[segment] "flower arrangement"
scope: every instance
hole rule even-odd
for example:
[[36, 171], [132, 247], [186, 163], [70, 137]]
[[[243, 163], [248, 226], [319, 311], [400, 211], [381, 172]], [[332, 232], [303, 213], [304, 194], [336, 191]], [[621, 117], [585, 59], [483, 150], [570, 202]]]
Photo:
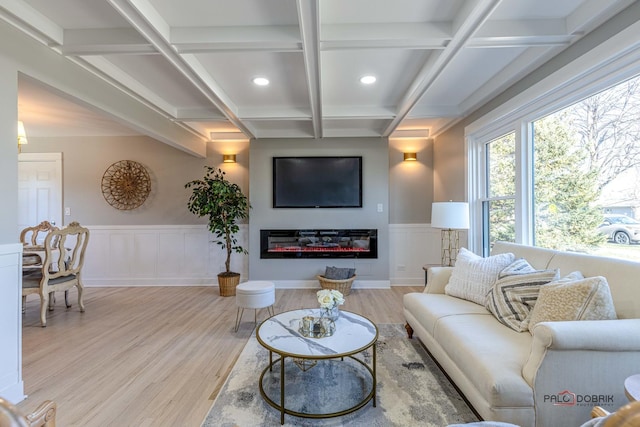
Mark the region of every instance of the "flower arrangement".
[[317, 298], [321, 308], [328, 312], [340, 305], [344, 304], [345, 300], [343, 294], [337, 290], [329, 289], [322, 289], [317, 292]]

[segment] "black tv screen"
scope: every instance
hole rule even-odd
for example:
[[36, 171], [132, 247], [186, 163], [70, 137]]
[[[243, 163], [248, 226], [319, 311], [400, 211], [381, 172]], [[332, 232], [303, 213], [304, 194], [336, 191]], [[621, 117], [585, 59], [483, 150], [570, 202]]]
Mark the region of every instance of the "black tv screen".
[[273, 157], [273, 208], [339, 208], [362, 207], [362, 157]]

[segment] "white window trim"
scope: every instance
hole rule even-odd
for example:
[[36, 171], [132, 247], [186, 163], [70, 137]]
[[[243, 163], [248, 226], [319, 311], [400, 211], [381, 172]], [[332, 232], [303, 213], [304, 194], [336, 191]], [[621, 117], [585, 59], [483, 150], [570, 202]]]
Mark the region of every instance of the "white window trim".
[[518, 161], [516, 167], [516, 242], [533, 245], [533, 193], [531, 168], [534, 166], [531, 158], [533, 140], [529, 123], [627, 79], [640, 73], [640, 40], [637, 36], [640, 31], [640, 22], [636, 22], [625, 29], [530, 87], [465, 127], [465, 141], [468, 173], [467, 180], [467, 191], [470, 208], [470, 228], [479, 232], [469, 232], [469, 246], [476, 254], [482, 251], [482, 216], [480, 199], [485, 195], [482, 186], [484, 179], [484, 143], [490, 140], [515, 130], [516, 134], [516, 154]]

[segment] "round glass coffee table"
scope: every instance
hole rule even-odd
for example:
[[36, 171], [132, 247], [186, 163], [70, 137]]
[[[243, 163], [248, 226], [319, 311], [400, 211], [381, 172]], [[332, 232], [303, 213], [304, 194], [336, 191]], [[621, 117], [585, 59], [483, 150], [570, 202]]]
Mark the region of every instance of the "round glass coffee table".
[[335, 330], [331, 336], [319, 338], [306, 337], [301, 333], [302, 319], [307, 316], [320, 317], [320, 309], [304, 309], [280, 313], [264, 321], [257, 329], [256, 336], [259, 343], [269, 351], [269, 363], [260, 376], [259, 386], [261, 395], [267, 403], [281, 412], [281, 424], [286, 414], [307, 418], [327, 418], [340, 416], [356, 411], [371, 401], [376, 407], [376, 342], [378, 338], [378, 330], [375, 324], [363, 316], [347, 311], [340, 311], [340, 316], [335, 322]]

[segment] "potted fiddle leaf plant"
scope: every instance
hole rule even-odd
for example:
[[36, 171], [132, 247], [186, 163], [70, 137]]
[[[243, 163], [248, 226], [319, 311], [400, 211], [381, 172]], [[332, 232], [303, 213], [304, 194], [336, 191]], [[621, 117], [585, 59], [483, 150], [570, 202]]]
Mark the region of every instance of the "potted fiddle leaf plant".
[[203, 179], [191, 181], [186, 184], [184, 188], [192, 188], [192, 193], [188, 202], [188, 210], [199, 217], [208, 217], [208, 230], [215, 235], [215, 241], [226, 252], [225, 271], [218, 274], [218, 281], [221, 296], [235, 296], [235, 289], [240, 280], [240, 274], [230, 270], [231, 252], [246, 254], [249, 253], [239, 244], [235, 235], [239, 230], [238, 221], [248, 218], [250, 207], [249, 200], [238, 185], [227, 180], [223, 170], [205, 166], [206, 173]]

